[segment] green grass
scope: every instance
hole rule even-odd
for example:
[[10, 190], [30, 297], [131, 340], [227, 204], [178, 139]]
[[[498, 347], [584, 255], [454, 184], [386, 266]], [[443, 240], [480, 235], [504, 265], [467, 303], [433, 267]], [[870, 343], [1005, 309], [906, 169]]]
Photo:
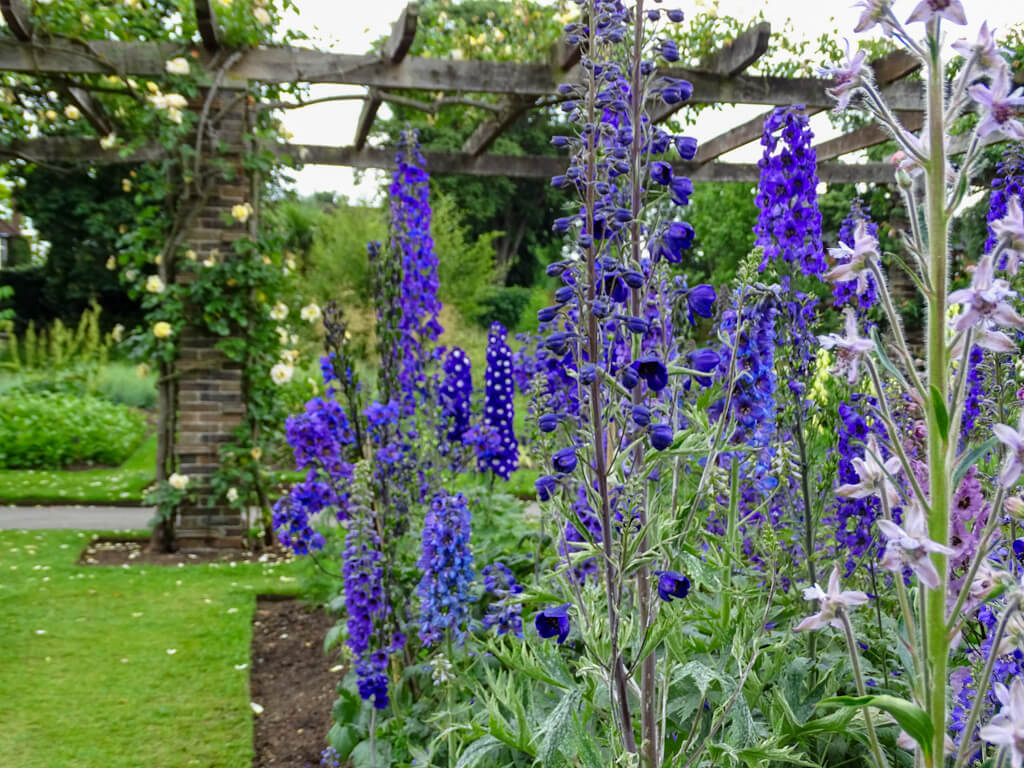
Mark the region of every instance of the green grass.
[[144, 442], [121, 467], [76, 471], [44, 470], [0, 470], [0, 503], [22, 504], [61, 503], [140, 503], [145, 489], [155, 481], [155, 473], [157, 440], [154, 434]]
[[249, 676], [249, 653], [256, 593], [295, 591], [296, 565], [226, 564], [181, 567], [78, 567], [73, 564], [89, 535], [73, 531], [0, 531], [0, 615], [5, 616], [0, 668], [0, 765], [74, 768], [216, 766], [226, 768], [251, 766], [253, 760]]

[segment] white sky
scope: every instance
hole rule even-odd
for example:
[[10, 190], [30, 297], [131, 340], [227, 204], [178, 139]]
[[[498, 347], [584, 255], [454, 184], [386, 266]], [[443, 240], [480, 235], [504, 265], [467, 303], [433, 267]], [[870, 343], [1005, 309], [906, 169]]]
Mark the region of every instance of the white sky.
[[[299, 12], [286, 17], [285, 26], [303, 30], [311, 39], [310, 44], [323, 49], [349, 53], [365, 53], [373, 40], [388, 32], [408, 0], [294, 0]], [[816, 40], [823, 34], [854, 38], [852, 32], [860, 13], [848, 0], [719, 0], [720, 12], [743, 20], [752, 18], [762, 10], [775, 30], [782, 30], [788, 19], [794, 19], [790, 37]], [[310, 144], [350, 145], [354, 137], [361, 101], [348, 101], [313, 106], [289, 111], [284, 117], [286, 127], [294, 134], [294, 142]], [[320, 190], [339, 192], [353, 199], [371, 200], [377, 193], [380, 171], [362, 172], [359, 184], [354, 169], [322, 166], [306, 166], [296, 177], [296, 190], [304, 196]], [[1024, 20], [1024, 8], [1018, 0], [966, 0], [965, 5], [970, 23], [961, 34], [973, 40], [982, 19], [988, 19], [990, 27], [1004, 28]], [[688, 133], [704, 141], [766, 110], [764, 106], [740, 105], [714, 111], [707, 110]], [[735, 162], [755, 162], [761, 152], [756, 142], [727, 155], [723, 158]], [[313, 86], [312, 97], [345, 93], [360, 94], [364, 88], [339, 86]], [[818, 138], [824, 139], [835, 135], [823, 114], [811, 119]], [[681, 7], [684, 11], [704, 5], [703, 0], [667, 1], [663, 7]], [[895, 0], [896, 12], [902, 17], [908, 16], [918, 0]], [[430, 30], [420, 27], [418, 34], [430, 34]]]

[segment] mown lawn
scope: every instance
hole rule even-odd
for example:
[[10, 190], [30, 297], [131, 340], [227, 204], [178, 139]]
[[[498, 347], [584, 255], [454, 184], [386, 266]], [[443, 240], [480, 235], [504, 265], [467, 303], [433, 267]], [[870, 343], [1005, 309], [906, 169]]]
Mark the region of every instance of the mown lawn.
[[91, 534], [72, 531], [0, 531], [0, 635], [3, 643], [0, 670], [0, 766], [79, 768], [213, 766], [248, 768], [252, 762], [252, 718], [248, 685], [251, 625], [256, 593], [296, 591], [296, 565], [228, 564], [186, 566], [78, 567], [73, 564]]
[[121, 467], [75, 471], [49, 470], [0, 470], [0, 504], [79, 503], [141, 503], [146, 488], [155, 481], [157, 438], [152, 434]]

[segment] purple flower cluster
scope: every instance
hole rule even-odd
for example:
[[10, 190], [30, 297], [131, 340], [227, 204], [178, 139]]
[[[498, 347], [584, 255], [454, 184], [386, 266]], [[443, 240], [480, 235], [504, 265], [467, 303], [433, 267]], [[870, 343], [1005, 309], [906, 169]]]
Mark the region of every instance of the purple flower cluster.
[[[867, 555], [872, 558], [878, 554], [878, 543], [874, 523], [881, 513], [880, 502], [876, 495], [862, 498], [837, 497], [831, 519], [835, 526], [837, 547], [847, 553], [846, 576], [852, 573], [858, 561]], [[881, 427], [873, 421], [869, 424], [868, 416], [875, 405], [874, 398], [855, 392], [848, 403], [839, 403], [838, 452], [837, 482], [841, 485], [859, 483], [859, 477], [853, 463], [854, 458], [863, 458], [863, 447], [870, 433], [881, 438]]]
[[512, 372], [512, 353], [506, 341], [506, 330], [499, 322], [491, 325], [486, 353], [487, 367], [485, 373], [485, 399], [483, 413], [483, 425], [492, 429], [496, 443], [485, 453], [479, 453], [479, 469], [483, 472], [489, 471], [506, 480], [518, 468], [518, 443], [514, 431], [514, 386]]
[[348, 636], [347, 644], [356, 659], [355, 668], [358, 680], [358, 691], [363, 700], [372, 700], [376, 709], [385, 709], [389, 703], [387, 670], [389, 654], [396, 652], [404, 645], [405, 637], [397, 632], [387, 643], [383, 639], [386, 634], [385, 623], [391, 612], [383, 586], [383, 560], [372, 507], [367, 496], [369, 477], [365, 464], [360, 463], [357, 468], [343, 555], [343, 569]]
[[416, 404], [416, 395], [425, 385], [425, 344], [435, 341], [443, 331], [437, 319], [442, 305], [438, 298], [437, 260], [431, 235], [431, 210], [429, 202], [429, 176], [424, 169], [425, 161], [420, 153], [418, 135], [414, 130], [402, 131], [397, 158], [397, 168], [393, 174], [389, 195], [391, 210], [391, 249], [401, 265], [400, 312], [398, 319], [399, 376], [404, 412], [411, 413]]
[[[577, 489], [577, 496], [571, 508], [577, 522], [565, 522], [562, 540], [558, 548], [559, 554], [569, 563], [574, 553], [581, 549], [581, 545], [589, 540], [599, 544], [602, 540], [602, 526], [600, 520], [593, 512], [588, 500], [585, 487], [581, 484]], [[598, 580], [598, 570], [597, 558], [591, 557], [576, 562], [572, 567], [572, 574], [576, 581], [583, 585], [589, 579]]]
[[494, 628], [498, 636], [509, 633], [519, 638], [523, 637], [522, 620], [522, 604], [514, 598], [525, 590], [516, 580], [511, 570], [499, 561], [486, 566], [481, 572], [486, 592], [493, 596], [494, 600], [489, 604], [482, 623], [485, 628]]
[[457, 347], [452, 347], [445, 356], [443, 366], [444, 377], [439, 388], [439, 398], [442, 416], [442, 424], [446, 432], [446, 439], [453, 443], [462, 443], [465, 432], [470, 428], [471, 408], [471, 400], [473, 388], [470, 359], [463, 350]]
[[821, 216], [817, 204], [816, 152], [812, 147], [813, 134], [802, 106], [776, 108], [766, 120], [762, 136], [763, 156], [759, 162], [760, 172], [759, 190], [756, 200], [760, 212], [755, 229], [757, 244], [764, 247], [763, 269], [770, 263], [780, 260], [798, 267], [804, 275], [822, 275], [826, 267], [821, 239]]
[[[1019, 144], [1012, 144], [1004, 153], [1002, 160], [998, 163], [990, 194], [988, 215], [987, 213], [988, 235], [984, 248], [986, 253], [990, 253], [996, 246], [998, 238], [993, 229], [993, 224], [1007, 216], [1009, 200], [1015, 198], [1024, 205], [1024, 151]], [[1001, 270], [1006, 268], [1005, 255], [1003, 261], [998, 265]]]
[[966, 382], [966, 392], [961, 420], [961, 445], [966, 444], [981, 414], [981, 408], [985, 394], [984, 388], [985, 378], [983, 365], [984, 359], [984, 351], [980, 346], [972, 345], [969, 355]]
[[471, 515], [466, 498], [460, 492], [453, 495], [443, 491], [435, 496], [425, 517], [422, 538], [422, 554], [418, 564], [423, 574], [417, 590], [420, 601], [420, 624], [419, 637], [424, 645], [431, 645], [441, 640], [447, 632], [461, 644], [464, 640], [469, 622], [470, 587], [474, 575], [471, 548]]
[[325, 510], [333, 509], [339, 520], [346, 518], [347, 487], [352, 477], [353, 466], [346, 459], [346, 452], [355, 440], [347, 416], [339, 403], [332, 399], [315, 398], [307, 402], [305, 413], [287, 418], [286, 427], [286, 438], [293, 451], [298, 468], [308, 470], [305, 480], [293, 486], [287, 495], [274, 504], [272, 518], [272, 524], [281, 544], [299, 554], [322, 549], [324, 542], [322, 535], [313, 529], [310, 519]]
[[[878, 302], [878, 290], [873, 277], [869, 274], [866, 278], [866, 287], [858, 293], [858, 279], [837, 281], [832, 284], [834, 307], [839, 308], [849, 305], [856, 307], [859, 317]], [[850, 212], [841, 225], [838, 239], [852, 251], [855, 246], [855, 231], [859, 222], [865, 222], [867, 235], [877, 239], [877, 225], [870, 219], [870, 210], [856, 197], [852, 202]]]

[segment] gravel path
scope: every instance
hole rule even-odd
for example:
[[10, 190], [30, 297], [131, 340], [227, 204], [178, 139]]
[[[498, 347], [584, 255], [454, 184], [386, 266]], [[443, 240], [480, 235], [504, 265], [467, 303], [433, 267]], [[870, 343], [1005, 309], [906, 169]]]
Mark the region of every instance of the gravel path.
[[66, 529], [89, 530], [143, 530], [148, 528], [148, 524], [154, 514], [152, 507], [81, 506], [0, 506], [0, 529]]

